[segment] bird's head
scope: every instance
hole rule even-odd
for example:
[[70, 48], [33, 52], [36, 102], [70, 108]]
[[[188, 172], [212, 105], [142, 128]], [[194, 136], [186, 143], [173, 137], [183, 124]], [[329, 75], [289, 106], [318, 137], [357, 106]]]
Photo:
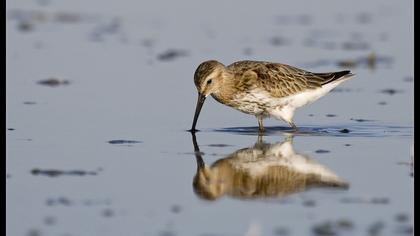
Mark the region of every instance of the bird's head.
[[196, 131], [195, 127], [203, 104], [207, 96], [213, 93], [218, 92], [222, 85], [224, 73], [226, 72], [226, 67], [218, 61], [213, 60], [209, 60], [202, 63], [198, 66], [195, 72], [194, 77], [194, 82], [198, 92], [198, 98], [193, 123], [191, 130], [192, 132]]

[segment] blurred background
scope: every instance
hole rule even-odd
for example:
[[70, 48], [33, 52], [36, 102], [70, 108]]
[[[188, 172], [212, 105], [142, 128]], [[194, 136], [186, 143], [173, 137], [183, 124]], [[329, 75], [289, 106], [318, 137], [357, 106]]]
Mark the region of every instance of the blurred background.
[[[6, 0], [6, 139], [7, 145], [6, 168], [6, 235], [160, 235], [411, 235], [413, 231], [413, 142], [414, 102], [413, 96], [414, 66], [414, 1], [336, 1], [328, 0], [300, 1], [138, 1], [130, 0], [110, 1]], [[271, 197], [255, 195], [248, 200], [227, 192], [212, 200], [203, 199], [193, 185], [194, 177], [199, 172], [191, 134], [184, 131], [190, 128], [196, 101], [196, 89], [193, 82], [194, 71], [202, 61], [215, 59], [227, 65], [239, 60], [260, 60], [284, 63], [315, 72], [325, 72], [349, 69], [356, 74], [355, 78], [344, 83], [320, 100], [296, 112], [295, 123], [309, 132], [294, 137], [291, 144], [295, 151], [332, 172], [348, 183], [348, 189], [299, 188], [294, 192]], [[246, 115], [208, 99], [201, 113], [198, 125], [197, 141], [207, 167], [223, 159], [229, 160], [238, 151], [248, 147], [257, 152], [267, 150], [253, 145], [259, 141], [253, 127], [257, 126], [255, 117]], [[263, 139], [272, 151], [286, 140], [283, 121], [268, 119], [264, 122], [271, 130]]]

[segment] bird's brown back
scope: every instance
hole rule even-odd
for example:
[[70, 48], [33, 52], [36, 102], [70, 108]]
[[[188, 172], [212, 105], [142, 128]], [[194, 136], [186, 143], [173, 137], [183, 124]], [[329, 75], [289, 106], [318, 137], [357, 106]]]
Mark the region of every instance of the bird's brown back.
[[315, 73], [284, 64], [259, 61], [239, 61], [227, 66], [227, 69], [233, 73], [236, 86], [239, 90], [246, 91], [252, 90], [252, 89], [257, 87], [262, 88], [275, 97], [283, 97], [295, 94], [306, 90], [319, 88], [326, 84], [342, 77], [350, 73], [350, 71], [346, 71], [323, 73]]

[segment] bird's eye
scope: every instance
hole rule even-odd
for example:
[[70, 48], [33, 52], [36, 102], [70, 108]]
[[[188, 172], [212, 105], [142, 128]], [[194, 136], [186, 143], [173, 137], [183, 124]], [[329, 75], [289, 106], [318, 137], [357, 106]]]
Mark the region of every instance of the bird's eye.
[[207, 84], [210, 84], [212, 81], [212, 79], [209, 79], [207, 82]]

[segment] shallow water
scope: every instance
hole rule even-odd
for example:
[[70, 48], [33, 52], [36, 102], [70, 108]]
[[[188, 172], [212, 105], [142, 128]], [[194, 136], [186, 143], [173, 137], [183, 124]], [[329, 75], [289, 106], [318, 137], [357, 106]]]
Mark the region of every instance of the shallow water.
[[[291, 1], [286, 3], [246, 1], [239, 8], [238, 3], [182, 1], [178, 3], [125, 1], [40, 1], [7, 1], [6, 48], [7, 117], [6, 198], [7, 235], [298, 235], [319, 235], [326, 222], [351, 222], [351, 227], [330, 227], [337, 235], [409, 235], [413, 217], [413, 182], [412, 171], [414, 106], [413, 97], [413, 2], [353, 1], [343, 2], [313, 1], [309, 2]], [[270, 145], [280, 144], [293, 134], [292, 148], [295, 152], [326, 168], [348, 183], [348, 189], [310, 187], [278, 197], [260, 197], [245, 199], [226, 194], [212, 201], [202, 199], [194, 190], [193, 181], [197, 171], [197, 156], [191, 134], [185, 131], [190, 128], [196, 100], [196, 93], [192, 79], [196, 66], [206, 59], [217, 59], [226, 64], [243, 59], [275, 61], [298, 66], [317, 72], [350, 69], [357, 75], [317, 102], [295, 112], [295, 121], [300, 130], [295, 133], [283, 122], [272, 119], [265, 120], [267, 131], [261, 140]], [[254, 147], [258, 140], [256, 119], [207, 99], [199, 118], [196, 139], [205, 165], [209, 167], [240, 150]], [[258, 169], [268, 163], [262, 163], [249, 165]]]

